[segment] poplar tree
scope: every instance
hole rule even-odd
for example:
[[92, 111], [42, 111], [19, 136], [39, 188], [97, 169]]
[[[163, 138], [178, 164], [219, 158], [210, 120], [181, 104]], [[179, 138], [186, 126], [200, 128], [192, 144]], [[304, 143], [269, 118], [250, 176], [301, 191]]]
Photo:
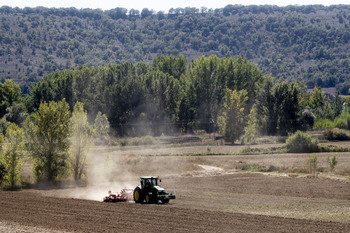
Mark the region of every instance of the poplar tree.
[[23, 140], [24, 134], [23, 129], [19, 128], [16, 124], [12, 123], [9, 127], [6, 132], [5, 143], [3, 147], [3, 152], [1, 158], [1, 164], [3, 165], [5, 172], [4, 178], [8, 183], [11, 189], [15, 188], [21, 181], [20, 176], [22, 170], [24, 153], [25, 153]]
[[41, 103], [37, 112], [27, 118], [25, 124], [25, 128], [26, 148], [33, 159], [33, 171], [38, 181], [46, 181], [53, 182], [58, 180], [66, 174], [68, 166], [68, 152], [70, 143], [69, 140], [69, 127], [68, 127], [70, 115], [69, 106], [64, 98], [63, 101], [46, 103], [46, 102]]
[[235, 90], [226, 89], [226, 91], [223, 106], [223, 111], [218, 120], [219, 127], [222, 134], [225, 140], [234, 144], [235, 140], [239, 139], [239, 137], [243, 134], [244, 130], [244, 111], [245, 105], [248, 99], [247, 94], [248, 94], [246, 90], [237, 91]]

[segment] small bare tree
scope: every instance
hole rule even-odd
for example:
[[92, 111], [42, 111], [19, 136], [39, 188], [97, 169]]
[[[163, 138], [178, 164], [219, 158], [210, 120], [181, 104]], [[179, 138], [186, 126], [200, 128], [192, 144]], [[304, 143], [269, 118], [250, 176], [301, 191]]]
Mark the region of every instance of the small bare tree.
[[75, 105], [72, 115], [70, 119], [70, 137], [71, 141], [70, 154], [70, 160], [71, 168], [74, 174], [74, 178], [76, 181], [81, 180], [85, 173], [85, 169], [87, 161], [87, 156], [90, 149], [93, 143], [93, 127], [88, 124], [87, 117], [87, 113], [84, 109], [83, 103], [77, 102]]
[[314, 156], [310, 156], [307, 161], [308, 165], [309, 165], [310, 173], [314, 175], [315, 177], [316, 175], [318, 160], [318, 159], [317, 155]]

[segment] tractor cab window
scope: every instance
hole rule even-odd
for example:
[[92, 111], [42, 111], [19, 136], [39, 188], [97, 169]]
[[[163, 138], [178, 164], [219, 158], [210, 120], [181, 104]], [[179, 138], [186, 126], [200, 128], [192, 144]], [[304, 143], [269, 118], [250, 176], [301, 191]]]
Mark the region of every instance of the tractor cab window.
[[153, 186], [157, 186], [157, 179], [151, 179], [151, 185]]
[[158, 184], [157, 179], [155, 178], [147, 178], [145, 179], [141, 179], [141, 186], [144, 187], [148, 187], [157, 186]]

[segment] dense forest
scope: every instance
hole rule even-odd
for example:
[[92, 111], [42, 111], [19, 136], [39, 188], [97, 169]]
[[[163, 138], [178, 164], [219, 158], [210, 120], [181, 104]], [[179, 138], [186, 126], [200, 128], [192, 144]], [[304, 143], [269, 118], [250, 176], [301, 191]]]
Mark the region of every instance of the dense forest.
[[286, 135], [297, 130], [305, 130], [313, 127], [316, 121], [324, 120], [333, 121], [342, 116], [340, 128], [348, 128], [350, 119], [349, 112], [349, 98], [341, 97], [338, 92], [335, 97], [325, 95], [320, 88], [315, 87], [309, 94], [305, 85], [292, 82], [277, 80], [271, 75], [263, 75], [256, 65], [252, 64], [245, 58], [220, 58], [214, 55], [207, 57], [203, 56], [188, 62], [183, 55], [173, 56], [157, 56], [151, 64], [141, 62], [134, 64], [126, 61], [121, 64], [95, 67], [82, 66], [48, 74], [40, 81], [32, 85], [30, 94], [25, 97], [21, 97], [21, 90], [18, 84], [8, 78], [0, 87], [0, 129], [4, 135], [10, 123], [15, 123], [21, 127], [25, 119], [38, 111], [43, 103], [64, 101], [71, 112], [78, 102], [84, 105], [81, 108], [87, 111], [87, 120], [92, 123], [98, 114], [103, 114], [107, 118], [112, 130], [112, 135], [118, 136], [171, 135], [178, 133], [193, 133], [198, 130], [203, 130], [207, 132], [220, 131], [224, 136], [226, 132], [235, 132], [236, 136], [228, 140], [233, 143], [245, 133], [245, 127], [252, 126], [253, 135], [257, 134], [266, 135]]
[[[116, 66], [127, 70], [131, 67], [138, 67], [136, 72], [144, 72], [139, 70], [143, 63], [150, 65], [157, 56], [164, 55], [183, 55], [187, 62], [202, 56], [214, 55], [219, 58], [228, 57], [245, 57], [259, 68], [263, 75], [270, 74], [278, 79], [302, 82], [309, 88], [320, 87], [337, 87], [341, 94], [348, 94], [350, 78], [350, 5], [338, 5], [326, 7], [321, 5], [280, 7], [274, 6], [251, 6], [229, 5], [221, 9], [193, 8], [181, 8], [171, 9], [167, 12], [157, 12], [147, 9], [140, 10], [117, 8], [107, 11], [88, 9], [63, 8], [59, 9], [42, 7], [21, 9], [4, 6], [0, 7], [0, 76], [2, 83], [6, 79], [12, 79], [19, 84], [24, 94], [28, 94], [30, 85], [42, 79], [45, 75], [50, 74], [47, 80], [56, 75], [50, 73], [81, 66], [85, 67], [62, 72], [72, 75], [76, 73], [82, 76], [92, 73], [96, 74], [106, 69], [113, 73]], [[170, 82], [166, 85], [180, 85], [181, 70], [176, 72], [175, 76], [155, 73], [151, 75], [163, 75], [168, 76], [160, 82]], [[111, 120], [115, 125], [124, 122], [129, 116]], [[113, 65], [105, 68], [86, 68], [91, 67], [106, 66]], [[176, 106], [182, 102], [173, 100]], [[132, 90], [138, 92], [137, 85]], [[107, 104], [102, 101], [102, 107]], [[123, 82], [132, 82], [130, 79]]]

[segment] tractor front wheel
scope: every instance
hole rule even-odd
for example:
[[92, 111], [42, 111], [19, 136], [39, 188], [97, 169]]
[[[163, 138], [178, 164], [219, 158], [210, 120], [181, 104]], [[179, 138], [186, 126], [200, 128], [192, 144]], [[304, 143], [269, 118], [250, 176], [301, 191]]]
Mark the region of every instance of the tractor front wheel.
[[165, 204], [169, 203], [169, 199], [165, 199], [161, 201], [163, 203], [161, 204]]
[[149, 194], [147, 194], [145, 198], [145, 200], [147, 204], [151, 204], [152, 202], [152, 196]]
[[135, 203], [142, 203], [144, 199], [142, 192], [142, 190], [138, 187], [137, 186], [134, 190], [134, 191], [133, 195]]

